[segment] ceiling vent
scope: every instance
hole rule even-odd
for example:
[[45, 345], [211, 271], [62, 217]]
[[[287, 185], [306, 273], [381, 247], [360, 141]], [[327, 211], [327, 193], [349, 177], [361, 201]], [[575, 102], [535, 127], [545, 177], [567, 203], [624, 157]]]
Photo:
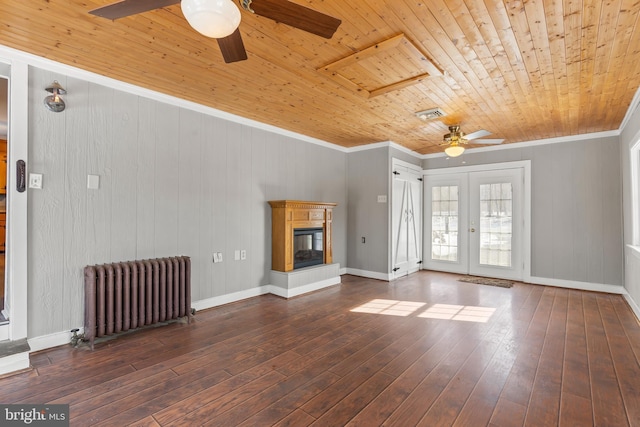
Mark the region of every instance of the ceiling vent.
[[437, 108], [434, 108], [418, 112], [415, 113], [417, 117], [423, 120], [429, 120], [439, 118], [447, 115], [446, 114], [442, 109], [435, 107]]

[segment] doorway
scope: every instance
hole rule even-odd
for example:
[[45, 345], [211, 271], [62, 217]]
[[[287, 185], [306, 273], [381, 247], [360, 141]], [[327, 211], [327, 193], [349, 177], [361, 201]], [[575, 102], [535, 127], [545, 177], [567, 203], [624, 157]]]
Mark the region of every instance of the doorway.
[[529, 193], [525, 178], [529, 171], [520, 162], [512, 167], [505, 165], [459, 168], [426, 172], [424, 189], [425, 211], [425, 251], [424, 264], [427, 269], [489, 277], [520, 280], [527, 276], [528, 254], [525, 243], [529, 241], [529, 216], [526, 210]]
[[393, 176], [391, 209], [392, 229], [392, 268], [393, 278], [404, 276], [419, 270], [422, 262], [422, 234], [421, 230], [422, 224], [422, 171], [420, 167], [393, 158], [392, 172]]

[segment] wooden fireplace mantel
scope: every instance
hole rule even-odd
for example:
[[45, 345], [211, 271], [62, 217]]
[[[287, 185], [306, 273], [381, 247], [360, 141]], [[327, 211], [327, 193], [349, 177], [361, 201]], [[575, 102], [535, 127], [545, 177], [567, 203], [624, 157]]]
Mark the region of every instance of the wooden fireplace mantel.
[[324, 242], [323, 241], [324, 264], [332, 264], [332, 241], [331, 237], [332, 225], [332, 210], [338, 203], [310, 201], [286, 200], [268, 201], [272, 209], [272, 270], [284, 272], [292, 271], [294, 267], [293, 240], [294, 228], [323, 228]]

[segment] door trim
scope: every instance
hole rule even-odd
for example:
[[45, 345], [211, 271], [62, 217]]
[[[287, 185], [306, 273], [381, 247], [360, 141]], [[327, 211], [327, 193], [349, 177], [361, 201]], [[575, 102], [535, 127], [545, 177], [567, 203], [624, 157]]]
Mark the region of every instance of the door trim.
[[[523, 219], [524, 223], [522, 241], [522, 254], [523, 270], [522, 281], [527, 282], [531, 282], [531, 185], [531, 160], [518, 161], [490, 164], [485, 164], [432, 169], [423, 171], [423, 176], [436, 175], [442, 175], [458, 173], [476, 172], [523, 168]], [[428, 244], [423, 238], [423, 246]], [[423, 247], [423, 254], [427, 253], [424, 246]], [[423, 215], [426, 215], [426, 209], [423, 209]]]

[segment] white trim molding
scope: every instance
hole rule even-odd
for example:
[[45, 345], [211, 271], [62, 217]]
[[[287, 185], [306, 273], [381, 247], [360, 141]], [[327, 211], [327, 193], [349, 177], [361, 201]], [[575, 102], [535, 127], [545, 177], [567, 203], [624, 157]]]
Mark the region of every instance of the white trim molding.
[[283, 298], [290, 298], [323, 289], [340, 284], [341, 284], [341, 276], [334, 277], [305, 285], [289, 289], [274, 285], [269, 285], [269, 289], [270, 293]]
[[19, 372], [30, 368], [29, 352], [21, 352], [9, 356], [1, 357], [0, 360], [0, 376], [12, 373], [19, 373]]
[[527, 283], [573, 289], [606, 293], [623, 295], [627, 293], [624, 287], [620, 285], [605, 284], [559, 279], [531, 276], [528, 280], [524, 281]]

